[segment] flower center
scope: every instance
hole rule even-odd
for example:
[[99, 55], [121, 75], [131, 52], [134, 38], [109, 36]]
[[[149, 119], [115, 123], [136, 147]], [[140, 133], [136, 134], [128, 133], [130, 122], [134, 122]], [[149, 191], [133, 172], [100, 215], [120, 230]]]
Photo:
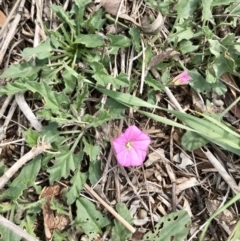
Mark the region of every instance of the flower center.
[[132, 144], [129, 140], [125, 145], [126, 149], [128, 150], [132, 149]]

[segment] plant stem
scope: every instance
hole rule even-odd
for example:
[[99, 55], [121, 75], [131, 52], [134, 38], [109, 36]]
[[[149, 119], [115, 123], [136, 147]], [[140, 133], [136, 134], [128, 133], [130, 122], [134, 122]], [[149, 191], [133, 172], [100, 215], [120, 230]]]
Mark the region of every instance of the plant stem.
[[228, 111], [232, 109], [234, 105], [235, 106], [240, 100], [240, 95], [236, 100], [232, 102], [232, 104], [227, 107], [220, 115], [220, 116], [222, 119], [227, 112], [228, 114]]

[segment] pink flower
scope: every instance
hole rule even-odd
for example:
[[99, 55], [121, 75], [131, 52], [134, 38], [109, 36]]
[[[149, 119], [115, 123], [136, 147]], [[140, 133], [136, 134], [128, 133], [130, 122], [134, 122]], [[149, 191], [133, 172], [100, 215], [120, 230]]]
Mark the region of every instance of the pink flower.
[[119, 136], [119, 137], [112, 141], [112, 143], [115, 153], [116, 158], [118, 162], [121, 166], [138, 166], [142, 165], [146, 157], [148, 148], [150, 144], [151, 141], [149, 136], [148, 135], [144, 133], [134, 125], [126, 129], [126, 131]]
[[188, 84], [191, 79], [192, 81], [191, 75], [190, 77], [187, 71], [188, 70], [186, 70], [184, 71], [177, 76], [171, 81], [170, 80], [169, 85], [186, 85]]

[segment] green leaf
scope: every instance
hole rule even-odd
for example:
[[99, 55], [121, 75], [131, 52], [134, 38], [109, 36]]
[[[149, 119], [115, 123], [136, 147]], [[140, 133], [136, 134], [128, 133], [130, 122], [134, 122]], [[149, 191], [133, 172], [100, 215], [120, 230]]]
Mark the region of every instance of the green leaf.
[[25, 83], [24, 83], [20, 81], [15, 81], [17, 82], [10, 82], [6, 84], [7, 85], [1, 87], [0, 92], [0, 94], [13, 95], [17, 93], [24, 93], [26, 90]]
[[84, 44], [86, 47], [91, 48], [102, 46], [104, 45], [104, 41], [103, 37], [97, 34], [81, 34], [77, 36], [75, 42], [74, 41], [75, 45], [77, 43]]
[[106, 19], [102, 19], [103, 13], [103, 9], [101, 8], [96, 12], [94, 12], [92, 16], [91, 15], [86, 24], [86, 25], [91, 27], [92, 29], [97, 30], [99, 31], [103, 26], [106, 21]]
[[14, 186], [21, 182], [25, 184], [27, 187], [32, 186], [35, 182], [35, 180], [40, 170], [41, 166], [41, 158], [43, 158], [39, 155], [40, 156], [37, 156], [31, 161], [23, 167], [20, 173], [13, 181], [11, 185], [15, 185]]
[[109, 54], [117, 54], [117, 53], [119, 49], [119, 48], [124, 47], [129, 47], [131, 44], [131, 40], [125, 36], [121, 35], [113, 35], [107, 34], [108, 39], [109, 37], [110, 42], [111, 42], [109, 46], [112, 48], [109, 50]]
[[93, 162], [97, 160], [97, 156], [100, 154], [101, 148], [101, 147], [95, 144], [90, 144], [85, 140], [87, 139], [83, 138], [84, 148], [84, 150], [83, 150], [89, 157], [91, 162]]
[[191, 221], [191, 219], [187, 212], [183, 210], [179, 210], [181, 211], [171, 213], [162, 217], [155, 227], [155, 231], [154, 232], [150, 231], [144, 235], [143, 240], [160, 241], [166, 241], [168, 240], [181, 241], [188, 237], [187, 236], [189, 232]]
[[26, 82], [25, 84], [26, 88], [30, 90], [34, 93], [36, 92], [40, 93], [43, 97], [45, 101], [45, 103], [44, 108], [49, 109], [54, 113], [59, 113], [59, 110], [63, 103], [66, 104], [70, 103], [68, 98], [63, 92], [59, 92], [59, 93], [52, 90], [51, 89], [48, 84], [44, 81], [40, 82], [42, 83], [30, 82]]
[[80, 192], [83, 188], [85, 183], [86, 183], [87, 178], [87, 174], [85, 173], [83, 173], [78, 170], [76, 170], [74, 176], [71, 178], [70, 183], [72, 184], [70, 189], [66, 194], [67, 200], [67, 204], [70, 205], [74, 203], [77, 197], [79, 197]]
[[86, 5], [92, 2], [91, 0], [75, 0], [75, 4], [77, 5], [79, 9], [84, 8], [85, 8]]
[[213, 0], [211, 6], [213, 7], [218, 6], [227, 5], [231, 3], [235, 3], [237, 1], [235, 0]]
[[125, 117], [124, 112], [124, 111], [127, 107], [118, 102], [111, 98], [107, 98], [107, 100], [104, 106], [104, 107], [107, 111], [112, 117], [114, 119], [124, 118]]
[[97, 85], [101, 85], [104, 86], [110, 83], [116, 88], [122, 87], [120, 86], [126, 87], [128, 86], [128, 82], [126, 74], [120, 73], [117, 77], [113, 77], [108, 74], [107, 71], [102, 64], [95, 62], [94, 62], [90, 64], [92, 69], [93, 69], [95, 74], [92, 77], [97, 81]]
[[54, 198], [52, 198], [50, 202], [51, 207], [52, 211], [53, 209], [56, 213], [66, 215], [70, 214], [68, 212], [68, 208], [65, 206], [61, 204]]
[[154, 79], [149, 75], [147, 75], [145, 79], [145, 83], [149, 86], [151, 87], [156, 91], [163, 91], [164, 89], [163, 85], [158, 81]]
[[202, 147], [208, 143], [209, 141], [204, 138], [198, 134], [194, 132], [190, 131], [186, 131], [186, 133], [182, 136], [181, 143], [183, 147], [189, 151], [192, 151], [201, 147]]
[[125, 36], [121, 35], [113, 35], [107, 34], [107, 36], [109, 39], [111, 43], [110, 46], [113, 47], [129, 47], [131, 44], [131, 40]]
[[82, 119], [83, 122], [85, 122], [89, 123], [88, 128], [91, 127], [97, 127], [102, 125], [106, 123], [106, 122], [111, 120], [112, 118], [112, 117], [106, 110], [102, 109], [100, 109], [98, 115], [96, 116], [91, 115], [87, 114], [86, 113]]
[[175, 8], [176, 9], [178, 14], [178, 18], [187, 18], [193, 15], [194, 11], [197, 9], [199, 2], [199, 0], [179, 0]]
[[88, 235], [90, 240], [93, 240], [94, 236], [98, 233], [98, 234], [102, 234], [102, 228], [105, 227], [110, 224], [110, 222], [101, 212], [96, 209], [94, 204], [92, 202], [85, 198], [80, 198], [76, 201], [77, 211], [77, 216], [75, 220], [77, 225], [81, 227], [86, 234]]
[[76, 110], [80, 111], [85, 105], [85, 101], [86, 101], [89, 95], [88, 86], [87, 84], [83, 84], [83, 85], [77, 87], [78, 89], [76, 99], [73, 103], [74, 107], [75, 105]]
[[51, 6], [52, 10], [56, 13], [57, 17], [63, 21], [63, 22], [68, 24], [70, 28], [73, 28], [75, 26], [75, 22], [71, 17], [68, 11], [67, 13], [62, 6], [53, 4]]
[[140, 41], [141, 41], [140, 37], [140, 33], [139, 28], [133, 27], [135, 28], [130, 28], [129, 33], [132, 37], [132, 43], [137, 53], [138, 51], [138, 54], [141, 50], [141, 48]]
[[216, 77], [219, 78], [220, 78], [223, 73], [229, 72], [233, 72], [235, 68], [234, 60], [229, 56], [225, 55], [226, 56], [222, 55], [216, 58], [215, 59], [212, 65], [213, 68], [216, 74]]
[[212, 3], [215, 0], [202, 0], [202, 4], [203, 8], [202, 13], [202, 20], [205, 21], [209, 21], [213, 24], [215, 25], [214, 19], [212, 15], [211, 7]]
[[193, 88], [198, 92], [209, 92], [211, 91], [211, 87], [209, 83], [207, 83], [204, 77], [196, 70], [191, 70], [193, 71], [188, 71], [189, 75], [193, 78], [192, 79], [189, 83], [189, 85]]
[[89, 172], [89, 179], [91, 184], [94, 185], [100, 180], [102, 172], [101, 169], [101, 161], [94, 161], [90, 163]]
[[64, 147], [60, 150], [62, 154], [58, 154], [55, 158], [55, 162], [54, 166], [48, 169], [49, 175], [50, 173], [49, 180], [51, 184], [52, 182], [60, 180], [63, 176], [63, 178], [67, 178], [69, 176], [70, 172], [71, 171], [75, 171], [76, 169], [80, 164], [83, 158], [83, 152], [78, 152], [80, 153], [75, 154], [66, 147]]
[[182, 54], [191, 53], [198, 49], [200, 47], [197, 45], [193, 45], [191, 41], [187, 40], [183, 40], [180, 42], [179, 49], [182, 53]]
[[67, 232], [61, 232], [56, 229], [54, 229], [53, 234], [53, 240], [56, 241], [63, 241], [74, 240], [69, 237], [69, 233]]
[[[111, 233], [112, 237], [114, 241], [124, 241], [127, 239], [132, 237], [132, 233], [126, 229], [126, 227], [122, 225], [123, 224], [116, 219], [114, 219], [114, 226]], [[130, 224], [134, 223], [133, 222], [133, 220], [129, 211], [124, 203], [119, 203], [116, 205], [116, 209], [121, 216]]]
[[25, 140], [27, 144], [31, 147], [35, 146], [37, 143], [39, 137], [39, 133], [38, 132], [31, 129], [26, 130], [28, 131], [22, 131], [25, 137]]
[[63, 91], [66, 94], [72, 93], [73, 91], [76, 87], [77, 80], [76, 77], [71, 74], [68, 69], [65, 69], [65, 70], [62, 75], [63, 79], [64, 79], [64, 83], [65, 87]]
[[47, 38], [45, 42], [41, 43], [36, 47], [34, 48], [25, 48], [22, 53], [23, 58], [26, 59], [30, 57], [32, 57], [36, 56], [38, 59], [42, 59], [49, 58], [52, 54], [51, 52], [53, 48], [52, 49], [50, 38]]
[[168, 41], [171, 42], [171, 41], [174, 42], [176, 41], [179, 42], [183, 40], [188, 40], [194, 37], [195, 35], [190, 24], [190, 20], [184, 20], [186, 21], [182, 21], [174, 26], [176, 30], [175, 33], [170, 33], [169, 38], [168, 36]]
[[30, 79], [32, 80], [36, 78], [38, 73], [42, 68], [42, 66], [31, 66], [33, 65], [29, 62], [25, 62], [27, 63], [17, 64], [10, 65], [10, 67], [5, 70], [1, 76], [1, 78], [10, 78], [15, 79], [19, 78], [28, 79], [28, 80]]
[[31, 236], [36, 238], [37, 239], [38, 239], [34, 231], [35, 231], [36, 223], [37, 216], [36, 214], [34, 215], [26, 215], [24, 222], [25, 226], [25, 231], [31, 235]]
[[0, 196], [0, 199], [10, 198], [13, 201], [18, 199], [20, 195], [22, 195], [23, 190], [24, 190], [30, 186], [34, 185], [35, 180], [40, 170], [41, 166], [41, 156], [37, 156], [31, 161], [23, 167], [20, 173], [13, 181], [10, 185], [10, 187], [3, 192]]
[[234, 135], [229, 131], [218, 125], [212, 121], [207, 120], [205, 119], [201, 119], [191, 115], [186, 115], [185, 113], [181, 113], [176, 111], [171, 111], [169, 110], [170, 113], [172, 113], [178, 118], [185, 123], [190, 127], [196, 130], [198, 134], [199, 134], [208, 140], [209, 140], [215, 143], [217, 142], [218, 144], [221, 143], [221, 145], [227, 145], [238, 150], [237, 153], [240, 153], [240, 138]]
[[238, 220], [237, 225], [235, 225], [235, 229], [233, 230], [235, 230], [232, 239], [231, 237], [231, 241], [238, 241], [240, 237], [240, 220], [239, 222]]
[[208, 70], [206, 70], [206, 81], [211, 84], [216, 82], [217, 80], [216, 76], [210, 71]]
[[20, 241], [21, 239], [21, 237], [16, 234], [14, 234], [16, 233], [10, 230], [10, 229], [3, 226], [0, 226], [0, 241]]
[[[75, 12], [76, 16], [76, 19], [77, 25], [82, 25], [83, 21], [83, 17], [85, 10], [86, 5], [92, 2], [92, 0], [76, 0], [75, 3], [78, 8], [78, 11]], [[79, 28], [78, 29], [79, 31]]]
[[19, 183], [11, 184], [11, 186], [7, 189], [0, 195], [0, 199], [2, 200], [6, 199], [10, 199], [12, 201], [16, 201], [19, 197], [20, 196], [22, 195], [23, 189], [24, 191], [27, 187], [24, 183], [20, 182]]
[[225, 48], [220, 44], [218, 40], [216, 40], [208, 39], [208, 41], [210, 45], [209, 49], [213, 55], [214, 54], [217, 58], [218, 57], [225, 51], [226, 51], [226, 48]]

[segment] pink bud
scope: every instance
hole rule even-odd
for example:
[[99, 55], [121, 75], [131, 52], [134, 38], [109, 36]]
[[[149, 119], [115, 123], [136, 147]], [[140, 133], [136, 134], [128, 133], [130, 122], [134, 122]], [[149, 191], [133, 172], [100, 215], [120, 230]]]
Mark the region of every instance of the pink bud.
[[191, 75], [190, 77], [187, 71], [188, 70], [186, 70], [184, 71], [177, 76], [171, 81], [170, 80], [169, 85], [186, 85], [188, 84], [191, 79], [192, 81]]
[[138, 166], [142, 165], [146, 157], [148, 149], [149, 146], [151, 141], [149, 136], [141, 131], [141, 130], [134, 125], [126, 129], [126, 131], [119, 136], [119, 137], [112, 141], [113, 149], [114, 149], [116, 158], [118, 162], [121, 166]]

